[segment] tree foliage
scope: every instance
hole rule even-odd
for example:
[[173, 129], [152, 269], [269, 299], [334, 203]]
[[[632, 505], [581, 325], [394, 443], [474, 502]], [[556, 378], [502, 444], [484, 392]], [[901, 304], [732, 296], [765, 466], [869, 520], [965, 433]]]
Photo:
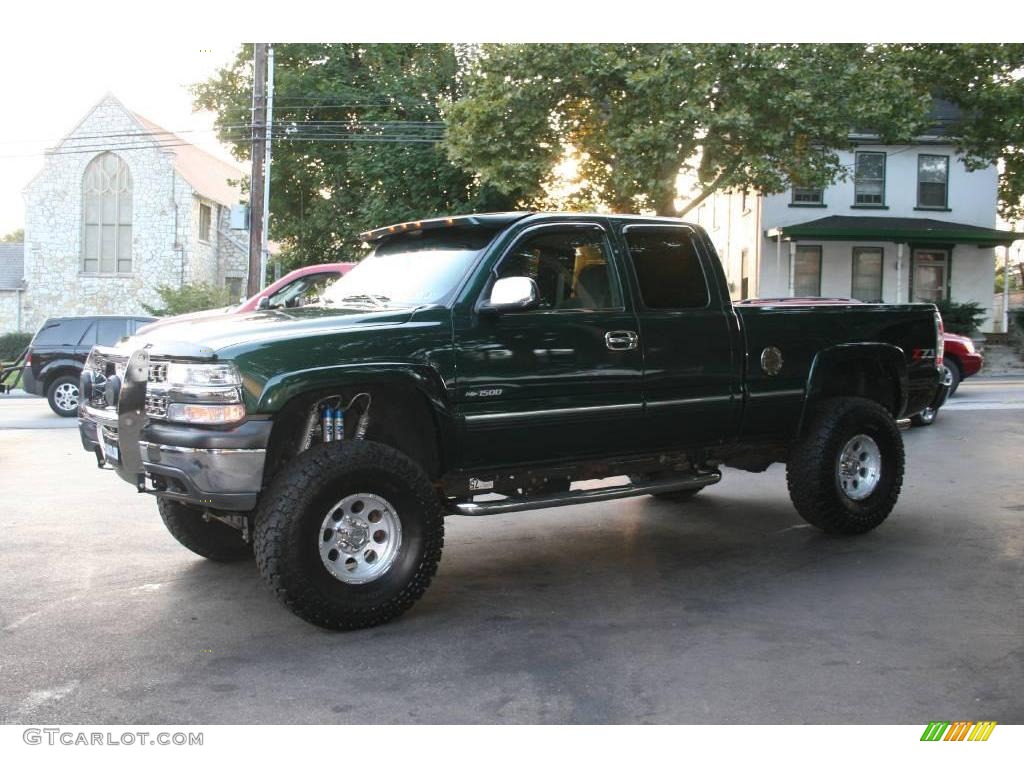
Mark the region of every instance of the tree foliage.
[[[462, 95], [459, 53], [455, 46], [418, 44], [275, 44], [275, 84], [273, 160], [271, 168], [270, 237], [283, 243], [285, 266], [356, 259], [361, 251], [357, 235], [362, 231], [397, 221], [474, 211], [505, 210], [512, 200], [450, 161], [440, 144], [392, 139], [423, 134], [424, 123], [442, 125], [451, 104]], [[239, 160], [250, 157], [249, 122], [252, 93], [252, 46], [244, 46], [231, 66], [194, 88], [196, 107], [215, 111], [220, 138], [231, 146]], [[349, 140], [337, 139], [344, 132]]]
[[187, 283], [180, 286], [160, 286], [156, 290], [164, 306], [158, 307], [143, 304], [145, 311], [154, 316], [161, 317], [172, 316], [228, 306], [232, 301], [228, 289], [204, 283]]
[[999, 212], [1007, 221], [1024, 217], [1024, 78], [1024, 44], [980, 44], [926, 44], [885, 46], [882, 51], [892, 65], [905, 75], [919, 92], [932, 93], [957, 105], [963, 113], [963, 120], [950, 130], [951, 135], [970, 168], [977, 169], [1000, 161]]
[[902, 143], [928, 131], [934, 95], [950, 99], [965, 111], [957, 142], [975, 168], [1003, 159], [1007, 166], [1001, 184], [1002, 211], [1015, 213], [1024, 187], [1024, 157], [1014, 143], [1024, 136], [1020, 46], [982, 45], [965, 46], [722, 44], [485, 45], [471, 64], [467, 96], [452, 108], [449, 147], [451, 156], [506, 192], [522, 192], [531, 201], [543, 200], [555, 168], [567, 150], [577, 153], [583, 186], [569, 205], [603, 205], [615, 211], [653, 210], [672, 215], [679, 173], [696, 179], [698, 192], [681, 212], [691, 209], [716, 190], [752, 189], [772, 194], [794, 186], [823, 187], [853, 171], [840, 163], [837, 150], [851, 147], [851, 132], [876, 135], [883, 142]]
[[646, 44], [542, 45], [484, 45], [472, 66], [467, 97], [452, 107], [449, 146], [451, 156], [506, 192], [524, 190], [529, 198], [542, 199], [555, 166], [568, 147], [578, 153], [584, 186], [574, 203], [598, 203], [618, 212], [652, 209], [662, 214], [674, 214], [678, 174], [696, 176], [702, 193], [689, 208], [716, 190], [748, 188], [777, 193], [790, 185], [823, 186], [844, 172], [835, 150], [849, 145], [849, 128], [861, 125], [891, 139], [912, 135], [925, 121], [930, 99], [913, 93], [910, 83], [891, 68], [882, 66], [865, 45], [790, 45]]
[[24, 241], [24, 228], [19, 228], [7, 233], [0, 238], [0, 243], [18, 243]]

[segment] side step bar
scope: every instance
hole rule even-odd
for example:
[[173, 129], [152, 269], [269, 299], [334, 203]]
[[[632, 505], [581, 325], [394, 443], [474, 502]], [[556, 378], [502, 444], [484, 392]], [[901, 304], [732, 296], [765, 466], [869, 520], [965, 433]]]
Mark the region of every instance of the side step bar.
[[445, 513], [467, 516], [481, 516], [618, 499], [647, 494], [696, 489], [719, 482], [722, 474], [716, 470], [696, 475], [668, 480], [648, 481], [617, 486], [585, 490], [567, 491], [549, 495], [524, 498], [504, 498], [491, 501], [468, 501], [449, 504]]

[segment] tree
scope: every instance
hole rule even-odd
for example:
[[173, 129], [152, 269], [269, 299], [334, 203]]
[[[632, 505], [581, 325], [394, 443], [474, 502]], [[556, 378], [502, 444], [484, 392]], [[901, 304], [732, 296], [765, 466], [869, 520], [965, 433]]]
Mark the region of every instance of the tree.
[[24, 241], [24, 228], [18, 228], [0, 237], [0, 242], [5, 243], [19, 243]]
[[506, 193], [523, 193], [528, 202], [543, 200], [556, 166], [567, 152], [576, 154], [584, 186], [570, 204], [599, 204], [621, 213], [653, 208], [658, 214], [675, 215], [679, 173], [696, 177], [699, 192], [680, 213], [684, 213], [718, 190], [741, 189], [780, 192], [791, 185], [821, 187], [850, 171], [839, 163], [836, 149], [850, 146], [850, 127], [861, 126], [891, 141], [912, 136], [925, 125], [931, 99], [864, 45], [757, 45], [598, 44], [592, 45], [485, 45], [472, 63], [467, 96], [451, 108], [448, 146], [451, 157]]
[[969, 168], [976, 169], [1000, 163], [999, 212], [1004, 219], [1015, 220], [1024, 217], [1024, 65], [1024, 44], [982, 44], [937, 44], [893, 45], [880, 47], [880, 55], [885, 57], [908, 78], [919, 93], [930, 93], [952, 102], [962, 111], [963, 117], [954, 125], [944, 127], [963, 155]]
[[[512, 200], [450, 161], [440, 143], [449, 106], [462, 95], [459, 51], [452, 45], [384, 44], [275, 44], [274, 144], [271, 170], [270, 237], [283, 243], [283, 262], [288, 265], [357, 259], [361, 252], [358, 232], [403, 220], [474, 211], [505, 210]], [[252, 46], [244, 46], [231, 66], [194, 88], [196, 108], [214, 110], [220, 138], [231, 146], [238, 159], [249, 158]]]
[[231, 297], [228, 289], [204, 283], [188, 283], [178, 286], [160, 286], [156, 290], [164, 306], [156, 307], [143, 303], [143, 307], [147, 313], [159, 317], [173, 316], [193, 312], [224, 307], [231, 303]]

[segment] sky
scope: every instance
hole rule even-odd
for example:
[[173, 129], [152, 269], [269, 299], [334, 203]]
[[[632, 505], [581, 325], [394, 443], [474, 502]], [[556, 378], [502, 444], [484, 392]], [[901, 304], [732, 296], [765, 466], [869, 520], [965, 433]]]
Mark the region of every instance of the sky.
[[206, 79], [233, 59], [242, 43], [228, 33], [219, 39], [188, 41], [172, 33], [162, 38], [140, 38], [114, 32], [106, 39], [95, 33], [60, 39], [57, 44], [41, 45], [38, 39], [13, 37], [4, 39], [0, 45], [0, 67], [4, 114], [0, 120], [0, 235], [24, 225], [22, 191], [43, 165], [43, 151], [61, 139], [109, 91], [129, 108], [170, 131], [189, 131], [183, 137], [224, 159], [234, 163], [227, 149], [217, 142], [213, 130], [213, 113], [193, 113], [189, 85]]
[[[727, 7], [665, 0], [630, 0], [628, 14], [595, 14], [592, 0], [517, 0], [515, 14], [503, 13], [498, 24], [491, 6], [476, 0], [447, 0], [442, 8], [416, 0], [391, 0], [387, 6], [320, 0], [248, 0], [245, 4], [179, 0], [170, 5], [126, 0], [46, 0], [6, 5], [0, 25], [0, 235], [24, 225], [22, 190], [43, 165], [43, 151], [57, 142], [109, 91], [128, 107], [170, 131], [188, 131], [184, 137], [230, 162], [229, 152], [215, 141], [212, 114], [193, 113], [188, 85], [207, 79], [234, 57], [243, 40], [309, 41], [360, 40], [383, 42], [439, 41], [450, 42], [508, 41], [563, 42], [653, 41], [666, 39], [718, 41], [769, 40], [850, 42], [883, 36], [888, 39], [921, 40], [949, 38], [947, 18], [941, 14], [923, 19], [914, 4], [894, 4], [889, 0], [861, 0], [856, 14], [843, 13], [841, 24], [824, 20], [840, 6], [792, 0], [736, 0]], [[957, 16], [956, 35], [961, 41], [982, 41], [1014, 34], [1015, 26], [998, 23], [1005, 12], [1005, 0], [972, 0], [971, 13]]]

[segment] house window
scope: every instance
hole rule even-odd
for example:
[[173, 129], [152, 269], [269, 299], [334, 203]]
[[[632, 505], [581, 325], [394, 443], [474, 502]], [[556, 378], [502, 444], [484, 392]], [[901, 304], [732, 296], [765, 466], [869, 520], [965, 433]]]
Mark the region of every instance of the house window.
[[748, 189], [744, 188], [741, 193], [741, 213], [747, 213], [750, 211], [749, 198], [749, 193]]
[[948, 156], [922, 154], [918, 156], [918, 207], [944, 209], [948, 207], [948, 180], [949, 160]]
[[794, 269], [794, 296], [803, 297], [820, 297], [821, 285], [821, 274], [822, 252], [821, 246], [796, 246]]
[[83, 179], [82, 242], [82, 273], [101, 274], [131, 273], [132, 269], [132, 181], [128, 166], [119, 156], [105, 151], [92, 160], [86, 168]]
[[855, 205], [862, 206], [883, 206], [885, 199], [885, 176], [886, 156], [885, 152], [857, 152], [855, 158]]
[[852, 261], [852, 298], [867, 302], [880, 302], [882, 298], [882, 283], [883, 249], [872, 247], [854, 247]]
[[200, 203], [199, 208], [199, 238], [201, 241], [210, 242], [211, 224], [211, 207], [206, 204]]
[[792, 188], [792, 205], [823, 205], [823, 189], [819, 188], [797, 187]]

